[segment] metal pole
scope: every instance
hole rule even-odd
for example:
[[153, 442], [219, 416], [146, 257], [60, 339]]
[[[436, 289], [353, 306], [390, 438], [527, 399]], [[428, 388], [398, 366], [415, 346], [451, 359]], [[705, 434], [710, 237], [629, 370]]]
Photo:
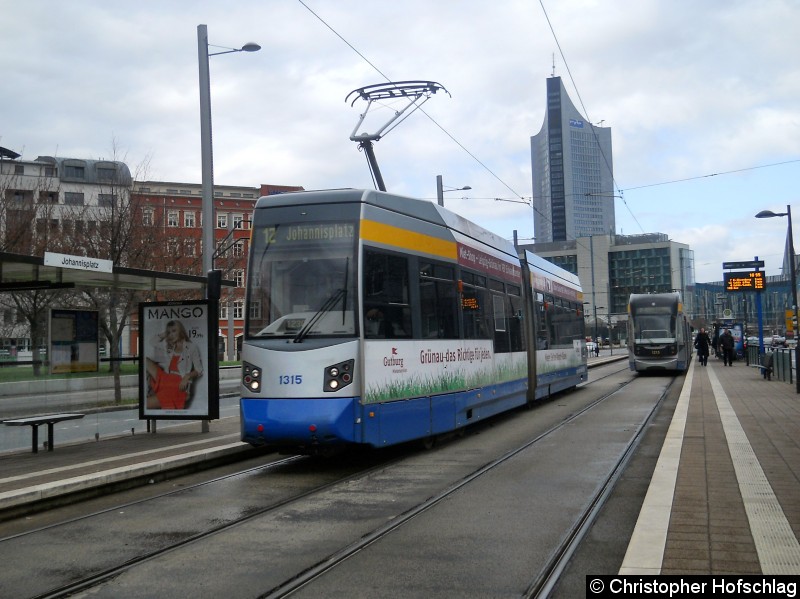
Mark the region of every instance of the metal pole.
[[[230, 361], [235, 361], [235, 344], [233, 308], [234, 302], [232, 298], [233, 294], [230, 288], [228, 289], [227, 302], [228, 319], [227, 340], [227, 359]], [[233, 224], [232, 213], [228, 213], [228, 227], [229, 235], [233, 236]]]
[[593, 309], [594, 325], [594, 342], [597, 343], [597, 309], [596, 305], [595, 282], [594, 262], [593, 241], [593, 236], [590, 236], [590, 249], [591, 271], [592, 300]]
[[377, 186], [379, 191], [386, 191], [386, 187], [380, 171], [374, 151], [373, 144], [369, 139], [361, 142], [361, 146], [365, 152]]
[[793, 323], [793, 331], [796, 342], [795, 347], [795, 374], [796, 392], [800, 394], [800, 346], [797, 345], [798, 335], [798, 319], [797, 314], [798, 306], [797, 285], [796, 281], [795, 256], [793, 241], [793, 235], [791, 215], [791, 206], [787, 205], [789, 243], [790, 263], [790, 283], [792, 287], [793, 313], [792, 319]]
[[214, 232], [213, 176], [212, 131], [211, 113], [208, 45], [207, 26], [203, 24], [197, 26], [198, 44], [200, 111], [201, 151], [202, 159], [202, 262], [204, 276], [213, 269]]
[[[214, 249], [213, 234], [214, 220], [213, 197], [213, 167], [210, 92], [208, 45], [207, 26], [203, 24], [197, 26], [198, 46], [201, 145], [202, 169], [201, 173], [202, 189], [202, 203], [201, 207], [202, 225], [202, 253], [203, 275], [208, 277], [213, 269], [213, 255]], [[219, 323], [217, 315], [209, 319], [211, 325], [213, 320], [213, 329], [210, 325], [209, 334], [213, 334], [216, 341]], [[210, 358], [210, 366], [217, 367], [218, 363], [217, 353], [218, 340], [214, 345], [214, 356]], [[208, 420], [201, 420], [201, 431], [205, 433], [210, 431]], [[206, 295], [208, 299], [210, 285], [206, 284]]]
[[437, 191], [437, 195], [438, 205], [444, 206], [443, 186], [442, 175], [437, 175], [436, 178]]

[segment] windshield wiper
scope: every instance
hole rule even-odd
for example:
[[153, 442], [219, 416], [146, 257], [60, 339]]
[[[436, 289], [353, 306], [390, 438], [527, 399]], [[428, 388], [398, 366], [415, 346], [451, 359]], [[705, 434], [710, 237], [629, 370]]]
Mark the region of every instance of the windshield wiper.
[[327, 312], [331, 311], [342, 297], [346, 297], [347, 292], [346, 288], [335, 290], [334, 294], [329, 297], [318, 311], [309, 319], [295, 336], [293, 340], [294, 343], [300, 343], [310, 332], [313, 327]]

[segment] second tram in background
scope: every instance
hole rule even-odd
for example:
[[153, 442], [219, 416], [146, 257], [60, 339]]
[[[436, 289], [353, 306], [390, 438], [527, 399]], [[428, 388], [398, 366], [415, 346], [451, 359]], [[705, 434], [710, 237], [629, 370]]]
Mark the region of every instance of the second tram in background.
[[247, 282], [247, 322], [244, 342], [241, 411], [242, 441], [305, 453], [323, 453], [348, 445], [386, 446], [416, 439], [428, 439], [579, 384], [588, 378], [581, 288], [576, 276], [529, 252], [519, 253], [512, 243], [431, 202], [368, 190], [336, 190], [282, 194], [259, 199], [254, 214]]
[[628, 306], [628, 348], [630, 369], [634, 371], [685, 371], [689, 366], [693, 353], [691, 329], [685, 314], [679, 292], [652, 294], [631, 294]]

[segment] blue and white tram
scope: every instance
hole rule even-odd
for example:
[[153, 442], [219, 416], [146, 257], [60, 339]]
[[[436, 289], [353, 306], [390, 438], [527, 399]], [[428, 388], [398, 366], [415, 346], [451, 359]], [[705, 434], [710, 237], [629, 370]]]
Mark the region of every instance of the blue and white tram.
[[630, 369], [637, 372], [655, 370], [683, 371], [687, 369], [693, 356], [691, 329], [683, 309], [679, 292], [649, 294], [631, 294], [628, 306], [628, 348]]
[[254, 213], [247, 282], [247, 315], [244, 345], [241, 409], [242, 440], [248, 443], [316, 454], [345, 445], [387, 446], [416, 439], [431, 438], [588, 380], [580, 284], [576, 276], [528, 252], [520, 256], [511, 243], [431, 202], [370, 190], [336, 190], [283, 194], [259, 199]]

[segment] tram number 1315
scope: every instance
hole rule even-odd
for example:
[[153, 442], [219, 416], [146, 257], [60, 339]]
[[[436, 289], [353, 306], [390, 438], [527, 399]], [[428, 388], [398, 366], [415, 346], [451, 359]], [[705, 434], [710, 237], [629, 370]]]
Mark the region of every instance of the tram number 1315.
[[280, 385], [298, 385], [302, 384], [302, 375], [297, 374], [295, 375], [279, 375], [278, 379]]

